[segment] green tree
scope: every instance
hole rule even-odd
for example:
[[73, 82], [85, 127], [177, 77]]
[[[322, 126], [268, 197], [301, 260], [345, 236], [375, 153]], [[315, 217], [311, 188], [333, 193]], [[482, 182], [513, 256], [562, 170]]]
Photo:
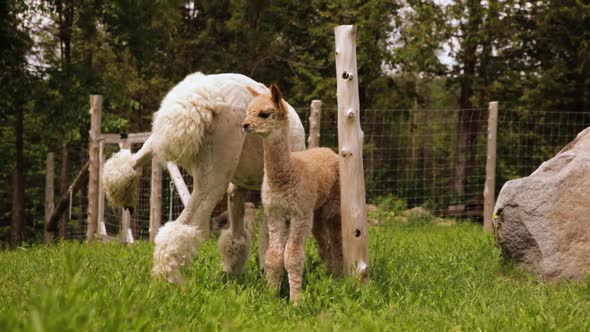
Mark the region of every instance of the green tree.
[[10, 246], [14, 248], [22, 242], [25, 229], [25, 171], [24, 148], [24, 119], [31, 78], [27, 70], [26, 55], [30, 47], [30, 42], [21, 18], [23, 13], [27, 9], [26, 5], [17, 1], [3, 1], [0, 5], [0, 56], [0, 81], [3, 87], [0, 98], [0, 104], [2, 123], [12, 123], [12, 128], [3, 127], [3, 133], [12, 136], [10, 140], [15, 146], [6, 146], [2, 144], [3, 150], [8, 149], [12, 151], [11, 156], [14, 163], [9, 162], [4, 168], [2, 174], [2, 182], [7, 183], [6, 174], [12, 174], [11, 185], [2, 188], [12, 187], [11, 199]]

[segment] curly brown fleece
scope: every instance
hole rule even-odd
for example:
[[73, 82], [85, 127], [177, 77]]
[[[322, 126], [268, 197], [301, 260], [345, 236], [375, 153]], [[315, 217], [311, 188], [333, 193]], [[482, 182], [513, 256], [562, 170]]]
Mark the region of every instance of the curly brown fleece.
[[262, 198], [269, 235], [269, 245], [265, 257], [265, 266], [267, 281], [272, 288], [278, 288], [283, 268], [287, 270], [290, 289], [290, 298], [296, 305], [300, 298], [304, 260], [304, 244], [306, 238], [311, 232], [316, 239], [320, 256], [331, 274], [339, 276], [342, 272], [342, 241], [340, 211], [340, 190], [338, 156], [329, 148], [316, 148], [294, 153], [289, 153], [288, 120], [285, 106], [278, 86], [271, 85], [271, 94], [259, 95], [256, 91], [248, 89], [256, 96], [249, 105], [247, 116], [243, 123], [244, 131], [263, 137], [264, 155], [264, 176], [262, 190]]

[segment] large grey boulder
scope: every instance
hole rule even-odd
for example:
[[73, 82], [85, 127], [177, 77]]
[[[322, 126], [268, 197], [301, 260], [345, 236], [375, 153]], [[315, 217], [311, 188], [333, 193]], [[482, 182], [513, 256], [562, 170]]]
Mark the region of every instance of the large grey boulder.
[[590, 127], [583, 131], [554, 157], [544, 163], [528, 177], [510, 181], [505, 184], [500, 193], [494, 210], [494, 230], [496, 239], [505, 256], [541, 275], [548, 280], [583, 279], [590, 271]]

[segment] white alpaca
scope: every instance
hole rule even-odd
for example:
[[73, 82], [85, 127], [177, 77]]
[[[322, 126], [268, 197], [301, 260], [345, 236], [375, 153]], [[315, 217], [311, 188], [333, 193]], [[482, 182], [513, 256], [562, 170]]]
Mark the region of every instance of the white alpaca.
[[[106, 162], [102, 179], [107, 197], [113, 206], [135, 206], [134, 190], [138, 175], [136, 170], [155, 153], [164, 164], [171, 160], [187, 170], [193, 176], [193, 189], [188, 204], [176, 221], [167, 223], [160, 229], [155, 241], [154, 264], [152, 272], [155, 278], [163, 278], [171, 282], [181, 282], [180, 269], [193, 260], [199, 242], [209, 237], [210, 217], [216, 204], [228, 189], [228, 214], [230, 227], [220, 235], [219, 246], [223, 261], [223, 270], [228, 273], [238, 274], [243, 272], [250, 250], [250, 236], [244, 226], [244, 196], [247, 189], [260, 190], [263, 173], [263, 151], [261, 139], [251, 136], [247, 137], [241, 128], [241, 123], [246, 116], [247, 106], [254, 97], [245, 87], [250, 86], [263, 93], [270, 91], [265, 86], [245, 76], [238, 74], [205, 75], [199, 73], [188, 76], [167, 94], [154, 116], [152, 134], [137, 153], [133, 154], [126, 149], [114, 155]], [[304, 150], [304, 129], [293, 108], [289, 106], [291, 151]]]

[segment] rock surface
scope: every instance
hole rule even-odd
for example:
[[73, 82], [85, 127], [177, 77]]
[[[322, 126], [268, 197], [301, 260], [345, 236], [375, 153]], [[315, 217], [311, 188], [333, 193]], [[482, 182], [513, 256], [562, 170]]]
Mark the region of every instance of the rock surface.
[[431, 212], [423, 207], [419, 206], [418, 206], [411, 209], [408, 209], [402, 212], [402, 216], [408, 218], [410, 217], [421, 218], [431, 217], [432, 216]]
[[510, 181], [505, 184], [500, 193], [494, 211], [494, 235], [505, 256], [517, 263], [539, 274], [548, 280], [584, 279], [590, 271], [590, 127], [583, 131], [554, 157], [544, 163], [528, 177]]

